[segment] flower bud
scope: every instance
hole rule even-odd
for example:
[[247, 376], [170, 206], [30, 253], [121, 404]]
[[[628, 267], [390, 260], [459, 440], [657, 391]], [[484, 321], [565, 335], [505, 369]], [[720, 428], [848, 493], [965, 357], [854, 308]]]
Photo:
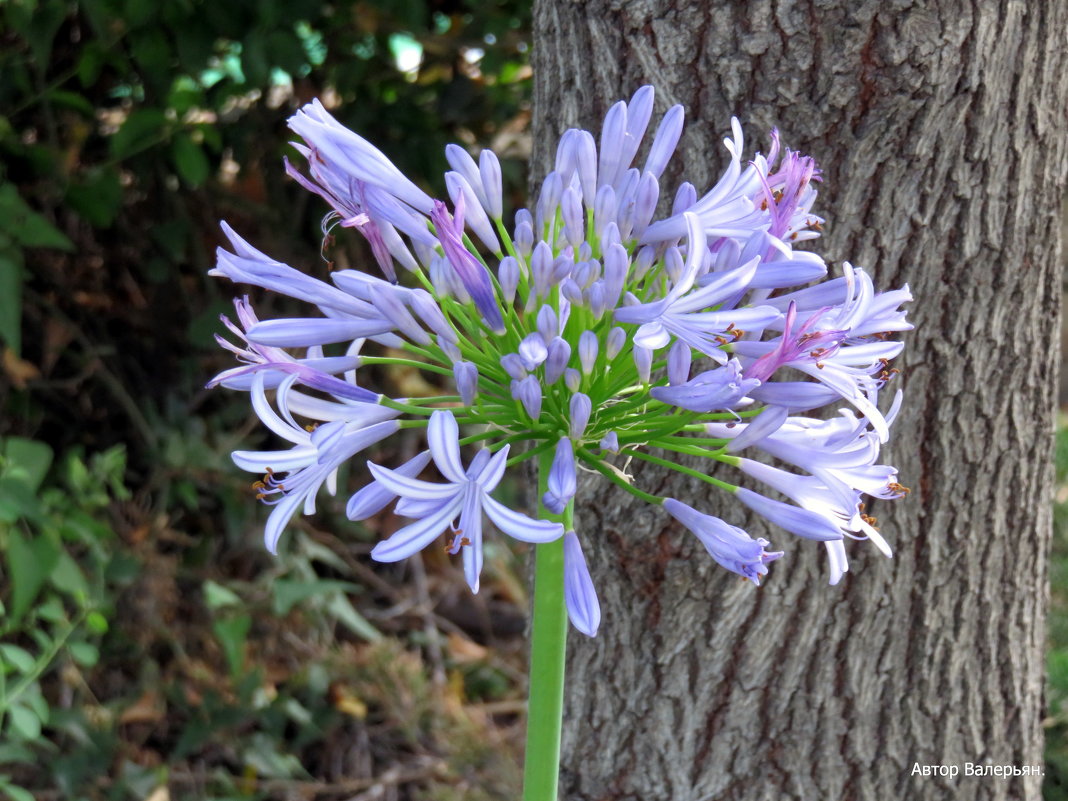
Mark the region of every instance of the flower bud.
[[573, 447], [570, 439], [565, 437], [559, 440], [556, 448], [554, 457], [547, 480], [548, 491], [544, 495], [542, 501], [546, 508], [554, 514], [562, 514], [565, 508], [577, 491], [577, 477]]
[[514, 257], [508, 256], [501, 260], [498, 270], [498, 278], [505, 301], [510, 305], [514, 302], [520, 278], [520, 270], [518, 262]]
[[644, 383], [649, 383], [653, 356], [653, 350], [642, 346], [635, 345], [633, 351], [634, 362], [637, 369], [640, 380]]
[[569, 427], [569, 432], [572, 439], [579, 440], [583, 436], [592, 412], [592, 403], [589, 397], [582, 393], [577, 393], [572, 396], [569, 405], [570, 418]]
[[481, 202], [471, 185], [464, 176], [457, 172], [452, 171], [445, 174], [446, 186], [453, 203], [457, 204], [461, 195], [463, 196], [464, 221], [489, 250], [496, 253], [500, 251], [500, 245], [488, 216]]
[[626, 333], [624, 329], [620, 327], [613, 327], [608, 335], [606, 342], [606, 358], [610, 361], [616, 357], [622, 349], [626, 342]]
[[600, 449], [614, 453], [618, 453], [620, 446], [617, 433], [614, 431], [609, 431], [602, 439], [599, 444]]
[[684, 110], [681, 105], [675, 105], [665, 114], [660, 123], [649, 151], [645, 165], [644, 171], [650, 173], [659, 178], [675, 150], [683, 130]]
[[411, 291], [408, 296], [409, 305], [428, 327], [438, 335], [439, 339], [455, 343], [457, 340], [457, 336], [432, 296], [425, 289], [417, 288]]
[[609, 185], [603, 185], [598, 188], [594, 206], [594, 216], [595, 232], [599, 238], [603, 238], [604, 228], [610, 222], [614, 221], [617, 211], [617, 203], [614, 189]]
[[667, 364], [668, 380], [671, 385], [678, 385], [686, 383], [689, 379], [689, 374], [692, 358], [690, 346], [681, 340], [676, 340], [670, 349], [668, 355]]
[[599, 341], [597, 336], [594, 332], [587, 330], [580, 335], [578, 348], [580, 363], [582, 368], [582, 372], [587, 375], [591, 373], [596, 363], [599, 349]]
[[677, 215], [691, 208], [697, 201], [697, 192], [692, 183], [684, 182], [678, 188], [673, 204], [672, 215]]
[[530, 418], [535, 422], [539, 418], [543, 399], [541, 385], [535, 376], [530, 375], [518, 382], [516, 394]]
[[522, 359], [518, 353], [510, 353], [500, 357], [500, 363], [504, 370], [515, 380], [521, 380], [527, 377], [527, 372]]
[[499, 161], [495, 153], [489, 149], [483, 149], [480, 155], [479, 161], [481, 181], [485, 196], [486, 209], [492, 219], [499, 220], [503, 217], [503, 203], [502, 174]]
[[464, 404], [470, 406], [474, 401], [477, 395], [478, 371], [474, 364], [464, 361], [459, 361], [453, 364], [454, 380], [459, 394]]
[[581, 385], [581, 375], [578, 370], [569, 367], [565, 369], [564, 374], [565, 385], [573, 392], [577, 392]]
[[547, 346], [559, 333], [559, 327], [557, 317], [554, 310], [551, 306], [546, 304], [540, 308], [536, 319], [536, 327]]
[[583, 208], [579, 193], [573, 187], [569, 187], [563, 191], [561, 199], [561, 212], [564, 225], [565, 236], [570, 244], [575, 247], [585, 240], [585, 222], [583, 218]]
[[550, 385], [555, 384], [564, 372], [571, 355], [571, 346], [567, 341], [556, 335], [548, 345], [548, 354], [545, 363], [544, 372], [546, 384]]

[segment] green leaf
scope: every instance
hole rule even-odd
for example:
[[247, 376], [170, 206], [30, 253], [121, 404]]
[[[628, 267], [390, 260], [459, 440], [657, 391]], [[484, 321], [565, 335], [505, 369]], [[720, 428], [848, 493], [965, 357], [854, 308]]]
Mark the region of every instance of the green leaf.
[[213, 629], [223, 649], [231, 674], [235, 676], [240, 674], [244, 666], [244, 647], [251, 624], [251, 618], [248, 614], [218, 619], [213, 624]]
[[98, 663], [100, 654], [98, 649], [94, 644], [86, 642], [75, 642], [68, 645], [68, 650], [73, 660], [80, 665], [87, 668], [91, 668]]
[[113, 167], [97, 167], [88, 170], [82, 178], [71, 183], [67, 190], [65, 201], [84, 219], [96, 228], [107, 228], [113, 223], [122, 207], [123, 195], [119, 170]]
[[67, 551], [61, 550], [58, 554], [55, 565], [50, 574], [50, 582], [57, 590], [70, 596], [81, 606], [86, 604], [89, 598], [89, 587], [82, 571], [78, 564]]
[[12, 475], [0, 477], [0, 522], [11, 522], [23, 518], [39, 523], [43, 522], [44, 518], [38, 498], [26, 482], [18, 476]]
[[58, 249], [69, 252], [74, 251], [74, 245], [70, 240], [42, 215], [32, 210], [19, 195], [14, 185], [8, 183], [0, 185], [0, 231], [4, 231], [23, 247], [38, 247]]
[[237, 606], [242, 603], [242, 599], [233, 591], [211, 580], [206, 580], [203, 586], [204, 600], [207, 607], [212, 610], [222, 609], [228, 606]]
[[107, 618], [98, 612], [94, 611], [89, 613], [86, 618], [86, 624], [89, 630], [96, 634], [103, 634], [108, 631], [109, 625]]
[[201, 146], [194, 141], [187, 132], [180, 132], [175, 137], [171, 151], [171, 156], [180, 177], [189, 184], [194, 187], [198, 186], [206, 180], [210, 174], [210, 164]]
[[8, 536], [6, 555], [12, 587], [10, 603], [10, 616], [17, 621], [27, 611], [59, 558], [59, 547], [50, 539], [42, 535], [28, 541], [17, 530], [10, 530]]
[[161, 109], [143, 108], [131, 112], [117, 132], [112, 136], [110, 144], [111, 154], [116, 159], [127, 158], [162, 141], [164, 137], [164, 130], [168, 123], [165, 113]]
[[272, 584], [273, 591], [272, 608], [276, 615], [285, 615], [297, 604], [315, 596], [355, 589], [355, 585], [347, 582], [334, 580], [315, 580], [305, 581], [299, 580], [279, 579]]
[[0, 252], [0, 336], [17, 356], [21, 354], [21, 310], [23, 274], [21, 252], [10, 250], [5, 252]]
[[0, 644], [0, 657], [5, 662], [13, 667], [21, 673], [26, 674], [31, 672], [36, 665], [36, 661], [32, 655], [22, 647], [11, 644]]
[[26, 740], [35, 740], [39, 738], [41, 733], [41, 720], [32, 710], [25, 706], [17, 705], [8, 709], [10, 725], [18, 736]]
[[38, 490], [52, 462], [53, 452], [50, 446], [45, 443], [20, 437], [9, 437], [4, 444], [4, 454], [8, 462], [7, 468], [25, 481], [32, 491]]
[[378, 642], [384, 637], [369, 621], [357, 612], [345, 595], [338, 593], [327, 604], [327, 611], [333, 615], [356, 635], [370, 642]]
[[7, 795], [11, 801], [35, 801], [33, 794], [25, 789], [12, 784], [6, 781], [0, 782], [0, 791]]

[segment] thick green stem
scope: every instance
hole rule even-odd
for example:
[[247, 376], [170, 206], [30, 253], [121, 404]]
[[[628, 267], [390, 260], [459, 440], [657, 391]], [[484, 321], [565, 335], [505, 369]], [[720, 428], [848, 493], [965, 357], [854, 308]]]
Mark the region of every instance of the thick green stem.
[[[524, 770], [523, 801], [556, 801], [558, 792], [567, 620], [564, 592], [564, 551], [562, 538], [552, 542], [537, 545], [533, 599], [533, 618], [531, 643], [527, 735]], [[540, 499], [547, 490], [547, 480], [553, 457], [551, 450], [538, 456], [539, 517], [560, 521], [569, 529], [573, 524], [573, 507], [570, 502], [562, 515], [552, 515], [541, 503]]]

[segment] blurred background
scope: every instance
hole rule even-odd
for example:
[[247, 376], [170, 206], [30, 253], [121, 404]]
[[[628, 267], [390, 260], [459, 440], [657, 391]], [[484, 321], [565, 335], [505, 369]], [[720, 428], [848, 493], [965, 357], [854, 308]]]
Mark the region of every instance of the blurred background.
[[[0, 597], [0, 796], [15, 799], [512, 799], [518, 795], [524, 678], [525, 572], [522, 554], [492, 540], [483, 591], [474, 598], [445, 554], [433, 551], [397, 566], [373, 565], [366, 554], [379, 538], [400, 524], [387, 513], [363, 526], [344, 519], [344, 498], [290, 524], [280, 559], [262, 549], [263, 506], [228, 454], [236, 448], [275, 447], [250, 413], [247, 395], [202, 387], [234, 360], [213, 341], [235, 297], [249, 291], [263, 314], [286, 313], [283, 300], [208, 276], [224, 218], [261, 250], [322, 277], [336, 266], [373, 264], [358, 235], [344, 235], [321, 257], [323, 203], [285, 177], [281, 158], [295, 156], [284, 120], [317, 96], [345, 123], [378, 145], [427, 192], [444, 197], [445, 143], [497, 150], [513, 202], [525, 193], [530, 114], [530, 10], [526, 2], [446, 0], [204, 2], [200, 0], [33, 0], [0, 4]], [[390, 372], [376, 378], [396, 394], [410, 394], [420, 375]], [[390, 447], [414, 449], [418, 443], [392, 437]], [[378, 452], [375, 460], [393, 461], [404, 454]]]
[[[372, 141], [432, 195], [443, 197], [444, 144], [493, 148], [501, 158], [512, 209], [524, 198], [529, 150], [530, 8], [524, 0], [334, 0], [263, 0], [235, 3], [194, 0], [10, 0], [0, 5], [0, 597], [0, 798], [29, 799], [400, 799], [481, 801], [518, 798], [525, 676], [526, 574], [523, 550], [490, 540], [482, 592], [473, 598], [446, 555], [433, 550], [398, 565], [373, 565], [369, 548], [401, 523], [387, 512], [361, 525], [345, 520], [342, 499], [290, 524], [279, 559], [264, 553], [261, 536], [266, 511], [228, 453], [269, 445], [244, 396], [203, 385], [233, 360], [213, 341], [234, 298], [248, 291], [264, 316], [288, 312], [284, 300], [208, 277], [223, 218], [266, 253], [322, 277], [335, 267], [371, 264], [360, 237], [343, 234], [321, 254], [323, 203], [285, 178], [281, 158], [293, 155], [284, 121], [302, 104], [318, 96], [339, 119]], [[1050, 634], [1047, 799], [1068, 797], [1068, 441], [1061, 435], [1057, 453], [1058, 494]], [[392, 369], [375, 379], [397, 395], [417, 393], [425, 377]], [[375, 461], [403, 458], [418, 445], [395, 436]]]

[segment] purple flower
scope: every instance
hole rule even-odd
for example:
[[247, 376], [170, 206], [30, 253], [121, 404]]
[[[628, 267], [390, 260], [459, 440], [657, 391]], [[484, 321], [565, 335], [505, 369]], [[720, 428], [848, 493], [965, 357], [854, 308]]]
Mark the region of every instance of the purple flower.
[[565, 601], [569, 619], [575, 628], [590, 637], [596, 636], [601, 616], [599, 603], [580, 543], [574, 531], [568, 531], [564, 536], [564, 587]]
[[438, 238], [444, 250], [447, 259], [488, 326], [497, 334], [505, 334], [505, 328], [490, 276], [487, 270], [463, 244], [463, 229], [464, 197], [460, 195], [456, 204], [456, 218], [450, 216], [444, 203], [435, 200], [430, 215]]
[[754, 539], [742, 529], [728, 524], [716, 517], [704, 514], [672, 498], [667, 498], [663, 505], [665, 510], [697, 536], [711, 556], [717, 563], [760, 586], [760, 577], [768, 573], [767, 564], [781, 557], [784, 552], [767, 552], [768, 540]]
[[431, 415], [428, 431], [428, 444], [432, 459], [448, 483], [437, 484], [413, 478], [369, 462], [367, 466], [382, 487], [400, 497], [396, 512], [417, 519], [374, 547], [370, 556], [381, 562], [399, 561], [423, 549], [446, 530], [451, 529], [452, 535], [448, 547], [451, 553], [463, 552], [465, 576], [473, 592], [477, 592], [482, 564], [482, 514], [486, 514], [501, 531], [519, 540], [536, 543], [552, 541], [564, 534], [563, 526], [558, 523], [534, 519], [509, 509], [488, 495], [502, 480], [509, 449], [507, 445], [492, 455], [488, 450], [480, 450], [466, 470], [460, 461], [457, 424], [451, 412], [439, 409]]

